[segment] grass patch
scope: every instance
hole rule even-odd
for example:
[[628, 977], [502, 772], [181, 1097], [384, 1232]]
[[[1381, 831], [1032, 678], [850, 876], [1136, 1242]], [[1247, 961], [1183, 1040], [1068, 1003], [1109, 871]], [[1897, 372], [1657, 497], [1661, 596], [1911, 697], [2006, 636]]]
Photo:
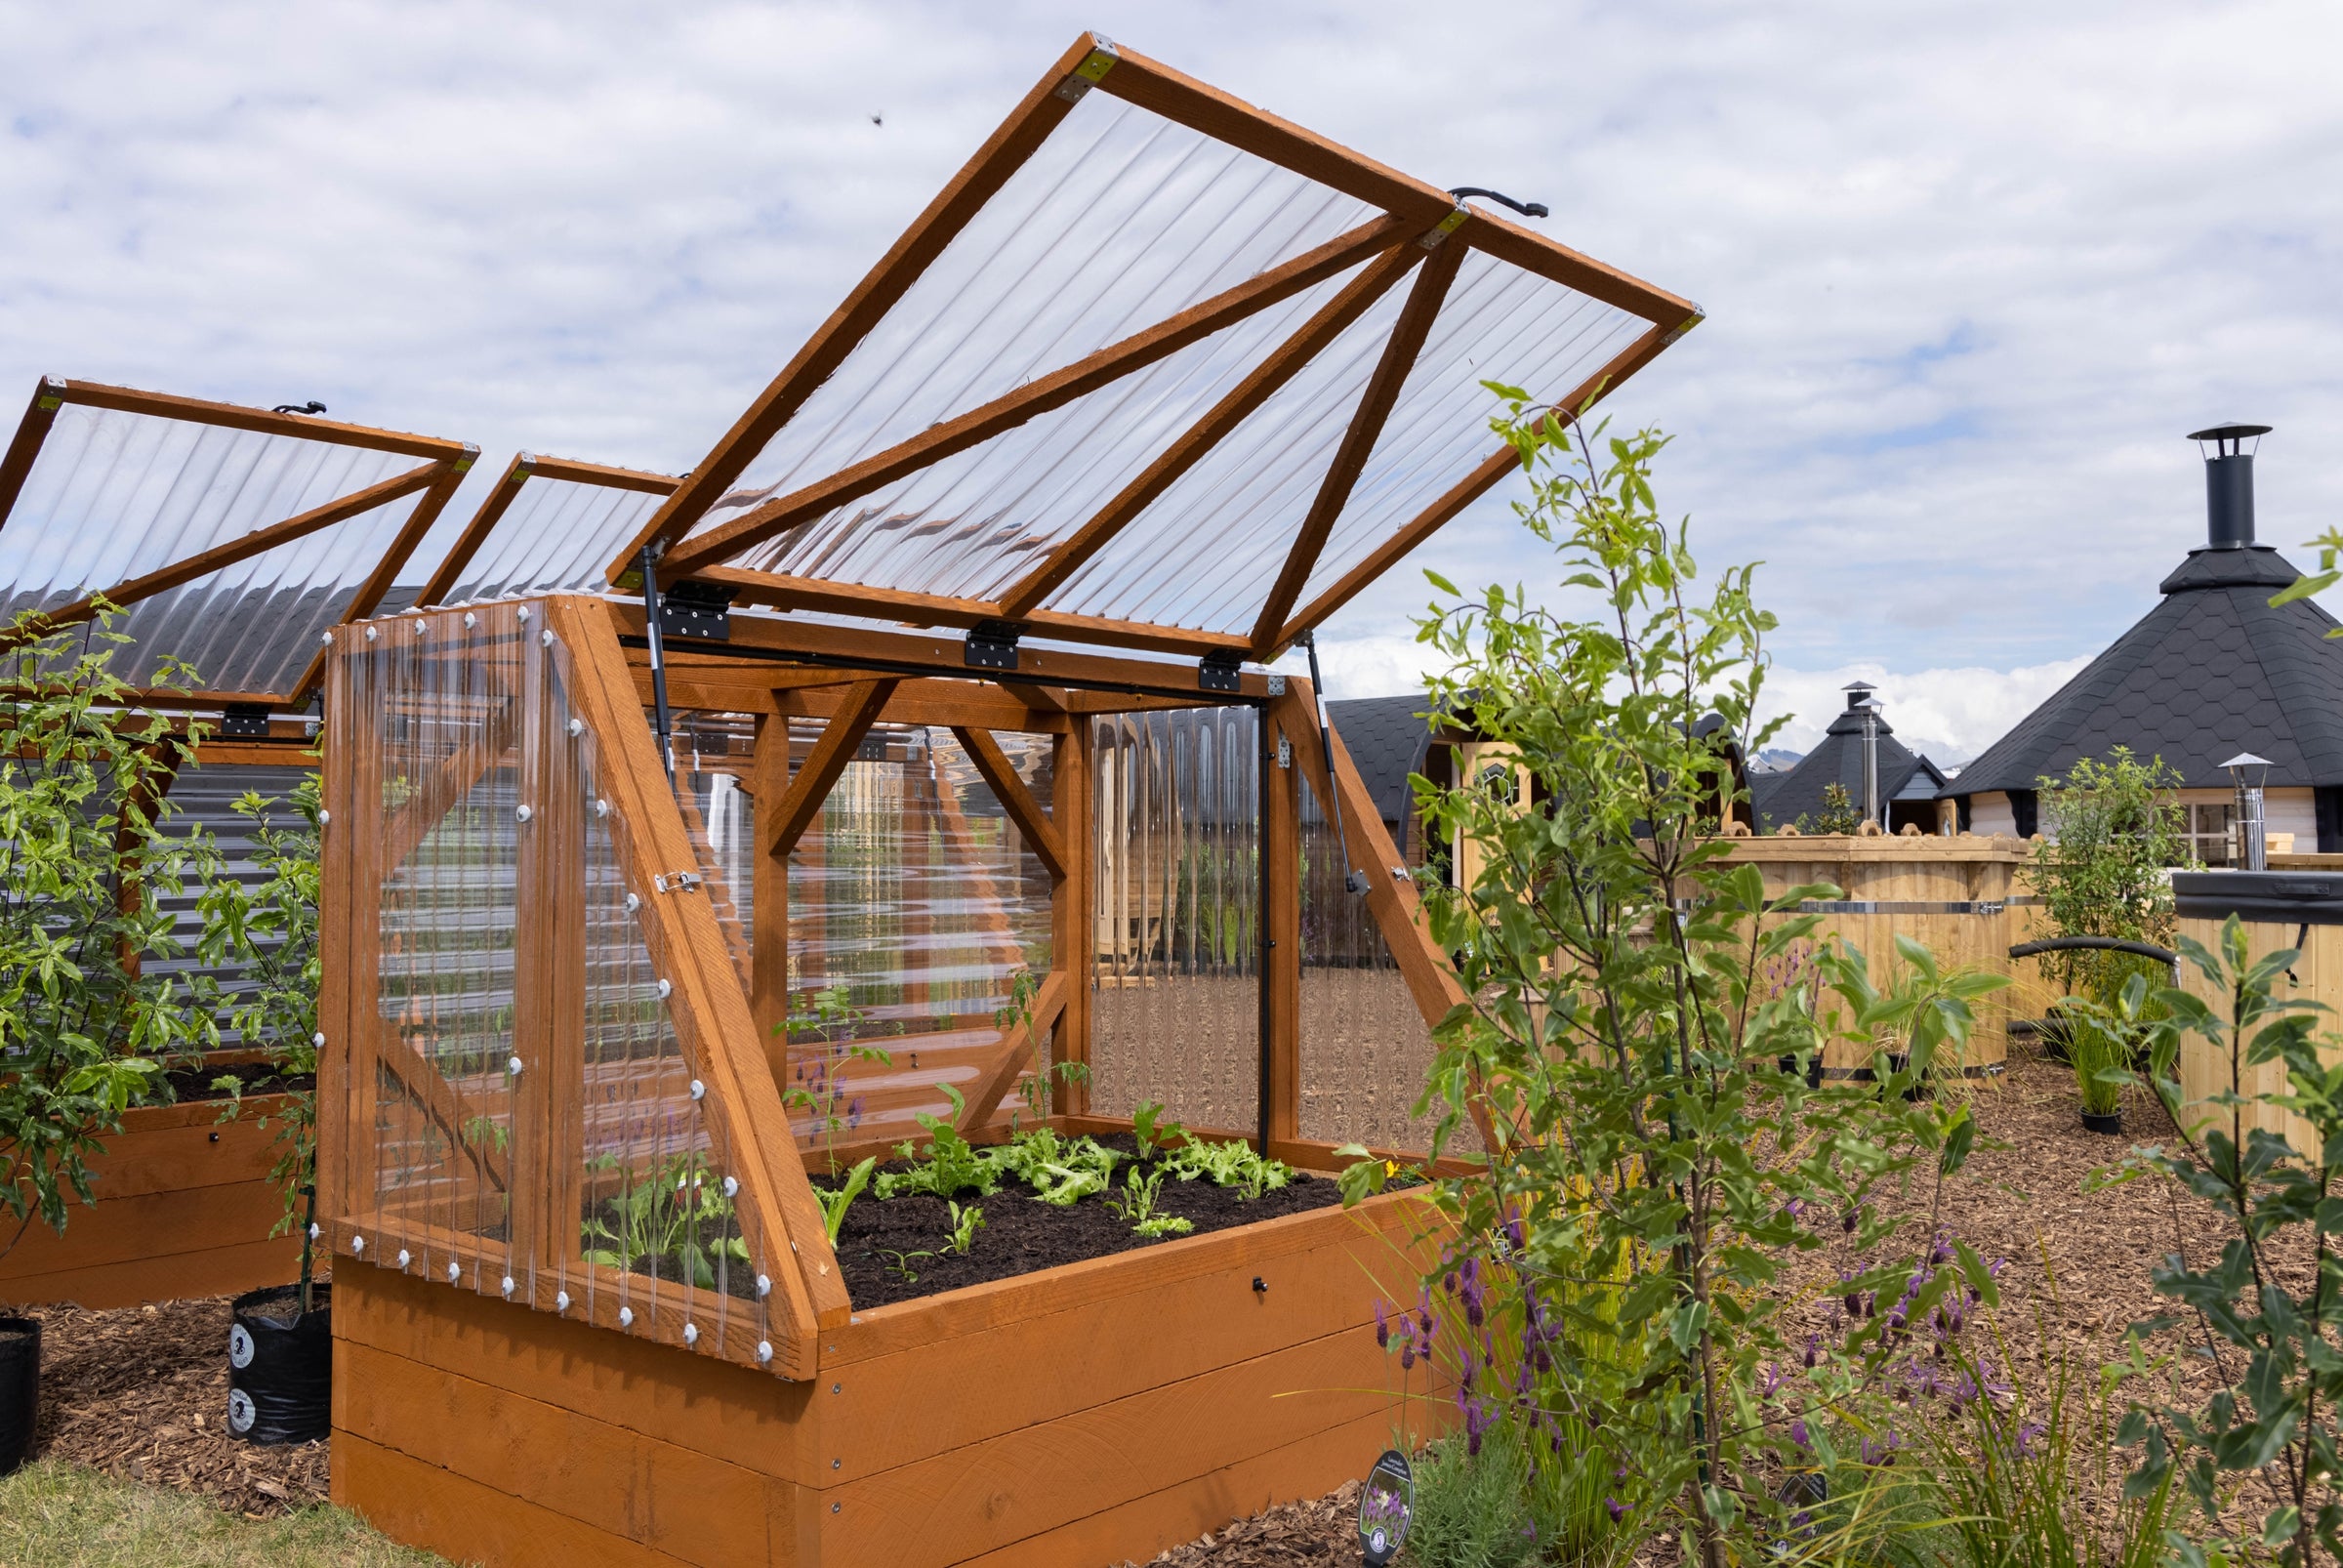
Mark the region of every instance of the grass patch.
[[41, 1564], [46, 1568], [446, 1568], [439, 1557], [394, 1545], [347, 1511], [329, 1506], [311, 1506], [261, 1522], [233, 1515], [197, 1497], [108, 1477], [87, 1468], [44, 1460], [0, 1481], [0, 1563]]

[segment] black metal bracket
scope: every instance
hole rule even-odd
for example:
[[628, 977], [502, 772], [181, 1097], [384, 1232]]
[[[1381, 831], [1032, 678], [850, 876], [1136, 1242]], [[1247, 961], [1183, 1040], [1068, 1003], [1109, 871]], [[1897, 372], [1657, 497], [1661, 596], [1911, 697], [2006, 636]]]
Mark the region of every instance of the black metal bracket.
[[1198, 668], [1198, 686], [1200, 690], [1223, 693], [1236, 693], [1242, 690], [1242, 653], [1235, 649], [1216, 649], [1204, 656]]
[[269, 708], [265, 704], [231, 703], [224, 707], [220, 732], [224, 738], [266, 739], [270, 737]]
[[1026, 628], [1014, 622], [988, 619], [977, 622], [968, 632], [964, 646], [964, 662], [967, 668], [1013, 671], [1018, 668], [1017, 644]]
[[729, 608], [739, 590], [727, 586], [684, 579], [670, 586], [660, 597], [661, 630], [668, 636], [719, 640], [730, 640]]

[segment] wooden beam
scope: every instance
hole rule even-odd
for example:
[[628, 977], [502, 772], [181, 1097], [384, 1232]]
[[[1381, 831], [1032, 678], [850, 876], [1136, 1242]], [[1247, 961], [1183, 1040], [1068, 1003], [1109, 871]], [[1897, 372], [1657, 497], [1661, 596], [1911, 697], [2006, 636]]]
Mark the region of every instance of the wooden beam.
[[1066, 877], [1067, 848], [1057, 829], [1031, 793], [993, 736], [982, 728], [954, 726], [952, 732], [961, 742], [1027, 844], [1054, 881]]
[[[1472, 502], [1520, 467], [1518, 453], [1509, 446], [1492, 454], [1418, 516], [1385, 541], [1280, 629], [1270, 644], [1278, 651], [1290, 646], [1297, 637], [1328, 619], [1352, 598], [1465, 509]], [[1551, 407], [1583, 415], [1662, 351], [1673, 339], [1669, 332], [1654, 327]]]
[[[1052, 969], [1069, 975], [1067, 1003], [1056, 1031], [1053, 1059], [1088, 1069], [1090, 1059], [1090, 1015], [1095, 940], [1094, 901], [1095, 843], [1092, 831], [1092, 762], [1094, 727], [1089, 720], [1080, 720], [1069, 733], [1055, 738], [1052, 750], [1052, 822], [1068, 848], [1066, 875], [1052, 885], [1051, 896]], [[1068, 1113], [1088, 1111], [1090, 1102], [1087, 1074], [1059, 1086], [1054, 1104]]]
[[[349, 605], [345, 609], [337, 624], [347, 625], [372, 616], [413, 553], [460, 486], [476, 454], [476, 448], [467, 445], [458, 457], [442, 465], [439, 475], [425, 492]], [[293, 688], [293, 707], [303, 706], [314, 689], [323, 670], [323, 651], [313, 657]]]
[[1253, 628], [1251, 654], [1256, 659], [1266, 657], [1320, 556], [1330, 533], [1344, 510], [1433, 325], [1464, 255], [1463, 247], [1444, 243], [1420, 269], [1326, 475]]
[[[739, 615], [732, 618], [728, 642], [717, 643], [669, 637], [668, 655], [753, 650], [817, 663], [928, 670], [941, 677], [970, 678], [962, 640], [922, 634], [775, 617]], [[1195, 696], [1200, 692], [1195, 667], [1156, 660], [1076, 652], [1054, 648], [1020, 647], [1017, 678], [1050, 684], [1105, 688], [1136, 695]], [[640, 639], [645, 633], [640, 601], [606, 599], [597, 602], [618, 636]], [[1214, 702], [1266, 696], [1268, 677], [1259, 671], [1240, 672], [1238, 692], [1214, 697]]]
[[437, 465], [425, 465], [288, 518], [203, 550], [149, 573], [120, 583], [69, 604], [32, 616], [24, 625], [0, 632], [0, 647], [13, 647], [59, 629], [92, 619], [100, 600], [124, 608], [428, 487], [439, 474]]
[[4, 528], [8, 516], [54, 422], [55, 414], [62, 404], [66, 383], [44, 376], [36, 386], [34, 394], [5, 454], [0, 456], [0, 528]]
[[[1383, 210], [1405, 216], [1422, 229], [1453, 210], [1455, 199], [1448, 192], [1320, 137], [1140, 54], [1125, 50], [1098, 85], [1099, 89]], [[1691, 303], [1476, 208], [1458, 237], [1507, 262], [1670, 328], [1698, 311]]]
[[966, 1097], [958, 1129], [965, 1136], [997, 1121], [1000, 1102], [1011, 1091], [1032, 1061], [1036, 1039], [1051, 1030], [1065, 1010], [1068, 986], [1063, 969], [1053, 969], [1036, 994], [1027, 1026], [1005, 1033], [995, 1057], [978, 1076], [973, 1092]]
[[[1006, 616], [1001, 603], [716, 565], [697, 572], [694, 578], [734, 589], [737, 602], [899, 621], [910, 625], [970, 627]], [[1199, 658], [1214, 653], [1245, 652], [1249, 645], [1245, 638], [1110, 618], [1033, 609], [1020, 618], [1031, 632], [1059, 639]]]
[[[789, 1013], [789, 866], [786, 858], [760, 854], [752, 857], [751, 960], [751, 1012], [775, 1084], [786, 1083], [788, 1044], [786, 1026]], [[787, 795], [792, 742], [787, 719], [774, 714], [759, 720], [750, 794], [760, 813], [777, 805]]]
[[723, 495], [775, 434], [869, 334], [950, 243], [1028, 159], [1071, 109], [1079, 94], [1061, 95], [1060, 90], [1098, 48], [1098, 40], [1086, 32], [1025, 97], [717, 444], [606, 570], [614, 582], [628, 570], [645, 543], [673, 544]]
[[1029, 682], [1003, 681], [998, 682], [1003, 690], [1032, 710], [1060, 713], [1069, 711], [1066, 692], [1060, 689], [1047, 687]]
[[1011, 588], [1000, 603], [1005, 619], [1023, 619], [1304, 366], [1329, 346], [1427, 254], [1419, 245], [1404, 243], [1387, 252], [1321, 308], [1297, 332], [1274, 349], [1239, 383], [1091, 518], [1052, 549], [1044, 561]]
[[1269, 1038], [1259, 1044], [1265, 1057], [1259, 1090], [1267, 1098], [1257, 1122], [1271, 1142], [1299, 1137], [1301, 1002], [1301, 861], [1298, 777], [1293, 769], [1278, 767], [1276, 736], [1263, 726], [1261, 756], [1256, 762], [1268, 782], [1265, 817], [1262, 825], [1261, 863], [1268, 944], [1263, 956], [1264, 1018]]
[[850, 687], [783, 797], [775, 805], [768, 821], [760, 824], [764, 854], [785, 857], [819, 813], [829, 794], [898, 683], [893, 678], [859, 681]]
[[419, 594], [412, 607], [420, 609], [438, 604], [454, 587], [461, 573], [519, 495], [530, 476], [535, 461], [531, 453], [518, 452]]
[[66, 402], [262, 433], [394, 453], [445, 462], [475, 450], [459, 441], [324, 420], [308, 415], [280, 414], [258, 408], [80, 381], [66, 381], [62, 396]]
[[375, 864], [379, 875], [386, 878], [396, 872], [444, 817], [457, 806], [496, 762], [513, 750], [520, 704], [509, 696], [465, 737], [464, 741], [427, 775], [377, 830], [379, 848]]
[[1326, 280], [1408, 236], [1406, 221], [1386, 214], [1098, 351], [789, 494], [760, 506], [674, 549], [662, 570], [679, 578], [723, 561], [762, 542], [1134, 373]]

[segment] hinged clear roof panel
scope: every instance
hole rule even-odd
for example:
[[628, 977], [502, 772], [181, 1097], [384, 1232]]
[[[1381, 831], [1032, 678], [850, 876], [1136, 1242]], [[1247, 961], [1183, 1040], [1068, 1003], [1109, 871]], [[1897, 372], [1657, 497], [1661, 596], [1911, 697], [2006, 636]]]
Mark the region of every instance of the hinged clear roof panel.
[[137, 685], [152, 684], [167, 658], [192, 666], [206, 693], [288, 701], [312, 681], [323, 634], [336, 623], [371, 612], [468, 466], [473, 449], [458, 443], [115, 388], [44, 380], [0, 467], [0, 614], [38, 610], [59, 627], [86, 620], [95, 595], [128, 611], [117, 627], [135, 640], [113, 667]]
[[604, 565], [635, 537], [677, 483], [672, 476], [521, 453], [514, 461], [434, 573], [419, 603], [468, 603], [546, 594], [601, 592], [605, 586]]
[[1541, 401], [1578, 406], [1616, 386], [1700, 319], [1697, 308], [1424, 183], [1379, 165], [1092, 35], [1066, 54], [637, 535], [603, 564], [614, 581], [646, 540], [664, 549], [661, 578], [725, 582], [752, 602], [932, 625], [1015, 621], [1040, 636], [1270, 657], [1507, 473], [1483, 379], [1510, 381]]

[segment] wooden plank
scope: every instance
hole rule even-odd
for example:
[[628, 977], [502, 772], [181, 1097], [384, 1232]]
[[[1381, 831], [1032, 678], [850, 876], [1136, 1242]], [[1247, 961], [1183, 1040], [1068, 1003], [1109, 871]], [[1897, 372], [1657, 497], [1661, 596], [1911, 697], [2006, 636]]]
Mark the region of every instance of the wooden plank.
[[4, 529], [9, 516], [53, 423], [57, 409], [62, 405], [65, 383], [44, 376], [36, 385], [31, 400], [4, 454], [0, 454], [0, 529]]
[[1386, 213], [1154, 324], [964, 413], [932, 425], [920, 433], [692, 538], [672, 553], [671, 568], [680, 576], [717, 564], [760, 543], [1109, 385], [1328, 279], [1408, 236], [1405, 222]]
[[0, 630], [0, 647], [14, 647], [54, 631], [94, 618], [100, 600], [122, 608], [185, 585], [206, 575], [383, 506], [430, 486], [441, 472], [435, 465], [424, 465], [295, 516], [187, 556], [156, 570], [117, 584], [69, 604], [42, 612], [21, 625]]
[[0, 1273], [0, 1300], [23, 1306], [66, 1301], [94, 1311], [170, 1300], [236, 1295], [251, 1290], [290, 1282], [299, 1275], [299, 1238], [288, 1235], [42, 1273]]
[[456, 585], [460, 575], [517, 498], [530, 477], [536, 461], [532, 454], [520, 452], [515, 457], [469, 521], [416, 598], [411, 608], [420, 609], [437, 605]]
[[1052, 549], [1046, 558], [1002, 597], [1001, 611], [1007, 619], [1023, 619], [1152, 503], [1367, 310], [1426, 254], [1416, 244], [1401, 244], [1372, 264], [1290, 337], [1265, 355], [1244, 379], [1174, 440], [1101, 510]]
[[[1065, 716], [1023, 708], [986, 685], [971, 681], [911, 678], [899, 680], [894, 692], [877, 715], [877, 723], [993, 727], [1019, 733], [1062, 733], [1071, 723]], [[846, 687], [824, 686], [777, 693], [776, 709], [784, 714], [831, 719], [847, 700]]]
[[[352, 1511], [390, 1539], [482, 1568], [580, 1568], [584, 1563], [621, 1568], [681, 1568], [685, 1560], [649, 1548], [482, 1485], [449, 1469], [404, 1455], [338, 1426], [332, 1434], [331, 1499]], [[344, 1382], [336, 1379], [336, 1399], [343, 1398]], [[555, 1456], [547, 1456], [547, 1468], [557, 1468]]]
[[942, 1568], [1119, 1505], [1336, 1427], [1384, 1413], [1384, 1354], [1363, 1329], [1309, 1341], [824, 1491], [839, 1512], [824, 1519], [824, 1568]]
[[1253, 657], [1269, 657], [1279, 633], [1311, 573], [1333, 528], [1346, 507], [1453, 283], [1464, 254], [1462, 246], [1444, 243], [1420, 269], [1318, 490], [1258, 614], [1251, 636]]
[[66, 381], [62, 395], [65, 402], [257, 433], [439, 460], [452, 460], [473, 449], [459, 441], [331, 421], [308, 415], [280, 414], [258, 408], [82, 381]]
[[[371, 1174], [362, 1185], [355, 1179], [361, 1130], [373, 1127], [371, 1111], [358, 1109], [356, 1084], [375, 1073], [373, 1030], [380, 961], [372, 946], [380, 885], [376, 867], [361, 862], [359, 847], [373, 842], [372, 832], [356, 831], [374, 788], [360, 785], [361, 766], [374, 761], [375, 720], [371, 714], [350, 712], [353, 653], [338, 642], [329, 652], [324, 723], [338, 741], [321, 759], [321, 785], [318, 1027], [325, 1038], [318, 1052], [316, 1086], [318, 1214], [324, 1219], [354, 1215], [356, 1192], [371, 1192]], [[369, 916], [368, 941], [352, 941], [359, 911]]]
[[[719, 565], [701, 568], [693, 578], [735, 589], [735, 602], [898, 621], [911, 625], [969, 628], [1007, 615], [1003, 603]], [[1214, 653], [1243, 652], [1248, 645], [1243, 636], [1182, 629], [1156, 624], [1029, 607], [1015, 617], [1031, 632], [1052, 638], [1196, 658]]]
[[428, 1463], [511, 1498], [521, 1499], [567, 1519], [703, 1568], [766, 1560], [766, 1478], [748, 1468], [474, 1380], [453, 1368], [424, 1365], [365, 1344], [346, 1341], [336, 1345], [336, 1443], [347, 1434]]
[[[1300, 634], [1321, 624], [1497, 483], [1519, 469], [1519, 454], [1509, 446], [1492, 454], [1430, 506], [1346, 572], [1279, 630], [1271, 641], [1276, 649], [1288, 648]], [[1655, 327], [1551, 406], [1583, 414], [1673, 341], [1669, 329]]]
[[[211, 1250], [265, 1240], [282, 1213], [282, 1195], [266, 1180], [248, 1180], [103, 1199], [96, 1206], [68, 1205], [67, 1228], [62, 1236], [35, 1220], [0, 1265], [0, 1282], [15, 1273], [51, 1273]], [[12, 1216], [0, 1237], [16, 1233], [17, 1223]], [[0, 1300], [9, 1293], [0, 1285]]]
[[[1030, 1431], [1075, 1415], [1330, 1337], [1357, 1337], [1367, 1356], [1380, 1358], [1372, 1337], [1376, 1300], [1413, 1302], [1423, 1252], [1409, 1253], [1409, 1234], [1353, 1224], [1323, 1231], [1317, 1245], [1284, 1255], [1254, 1257], [1188, 1278], [1130, 1287], [1104, 1299], [829, 1370], [840, 1393], [821, 1383], [814, 1408], [822, 1419], [816, 1460], [839, 1462], [832, 1478], [851, 1482], [1007, 1435]], [[983, 1400], [927, 1401], [922, 1390], [982, 1386]], [[1269, 1288], [1253, 1291], [1254, 1276]]]
[[1028, 1024], [1004, 1035], [992, 1063], [979, 1074], [974, 1091], [967, 1094], [958, 1127], [963, 1134], [1000, 1121], [1003, 1102], [1015, 1088], [1033, 1058], [1035, 1036], [1050, 1033], [1063, 1011], [1068, 987], [1063, 970], [1051, 970], [1035, 996]]
[[1067, 850], [1059, 832], [996, 741], [984, 728], [955, 725], [952, 732], [958, 738], [1033, 852], [1055, 881], [1066, 876]]
[[1278, 1504], [1318, 1498], [1360, 1476], [1374, 1454], [1392, 1445], [1398, 1422], [1393, 1411], [1381, 1410], [1057, 1527], [964, 1562], [966, 1568], [1092, 1568], [1101, 1563], [1149, 1562], [1162, 1553]]
[[[831, 662], [892, 669], [902, 675], [926, 670], [943, 677], [968, 678], [963, 640], [921, 634], [756, 615], [734, 615], [727, 644], [668, 639], [669, 656], [754, 648], [804, 658], [807, 663]], [[1132, 695], [1161, 694], [1192, 699], [1200, 692], [1194, 667], [1151, 659], [1076, 652], [1055, 648], [1020, 647], [1018, 678], [1053, 684], [1102, 687]], [[624, 600], [595, 600], [620, 637], [642, 638], [645, 629], [640, 603]], [[1237, 697], [1266, 697], [1268, 676], [1259, 671], [1243, 671]]]
[[[752, 862], [751, 1014], [775, 1083], [787, 1082], [788, 1060], [787, 1021], [790, 1011], [788, 858], [760, 854]], [[776, 715], [759, 719], [750, 794], [760, 815], [787, 796], [791, 741], [788, 722]]]
[[[1051, 900], [1052, 967], [1070, 976], [1066, 1006], [1060, 1017], [1053, 1046], [1053, 1061], [1088, 1068], [1090, 1062], [1090, 1015], [1094, 968], [1092, 910], [1097, 844], [1092, 829], [1093, 722], [1078, 718], [1071, 731], [1053, 742], [1051, 819], [1067, 848], [1064, 876], [1053, 885]], [[1087, 1072], [1064, 1084], [1056, 1102], [1075, 1114], [1089, 1109]]]
[[828, 1459], [817, 1454], [809, 1409], [828, 1384], [782, 1382], [748, 1368], [595, 1326], [577, 1317], [515, 1309], [499, 1300], [368, 1266], [351, 1265], [336, 1280], [336, 1340], [384, 1351], [698, 1453], [727, 1461], [778, 1478], [819, 1484], [829, 1473]]
[[[247, 1097], [243, 1117], [223, 1124], [216, 1121], [222, 1105], [207, 1101], [152, 1108], [185, 1116], [168, 1125], [132, 1123], [136, 1111], [126, 1114], [123, 1132], [105, 1140], [104, 1148], [88, 1161], [93, 1188], [103, 1206], [118, 1199], [190, 1188], [213, 1187], [265, 1178], [274, 1162], [278, 1120], [290, 1103], [285, 1095], [269, 1094]], [[263, 1114], [272, 1118], [266, 1128], [259, 1124]], [[77, 1216], [85, 1212], [75, 1204], [70, 1211]]]
[[645, 543], [673, 544], [735, 482], [752, 460], [877, 325], [951, 241], [1018, 170], [1073, 106], [1057, 90], [1096, 47], [1092, 36], [1085, 33], [1042, 78], [801, 349], [606, 570], [613, 584], [628, 574]]
[[1302, 874], [1300, 850], [1299, 778], [1292, 768], [1278, 768], [1276, 735], [1265, 723], [1260, 732], [1265, 755], [1257, 761], [1269, 787], [1261, 848], [1269, 946], [1264, 956], [1265, 1016], [1268, 1038], [1260, 1044], [1265, 1059], [1260, 1092], [1267, 1096], [1261, 1111], [1261, 1127], [1269, 1139], [1291, 1139], [1299, 1136], [1301, 1003], [1300, 976], [1302, 954], [1300, 901]]
[[[772, 1370], [785, 1377], [806, 1377], [816, 1369], [815, 1327], [849, 1310], [845, 1292], [774, 1080], [741, 988], [731, 974], [707, 971], [722, 940], [705, 900], [675, 893], [645, 896], [643, 928], [663, 976], [675, 982], [670, 1011], [679, 1037], [711, 1087], [702, 1111], [724, 1132], [742, 1192], [739, 1207], [745, 1225], [778, 1225], [779, 1233], [761, 1237], [771, 1250], [775, 1288], [768, 1301], [775, 1353]], [[690, 865], [693, 855], [667, 791], [664, 772], [633, 693], [622, 650], [596, 601], [559, 598], [548, 602], [549, 619], [569, 649], [579, 674], [572, 700], [598, 737], [637, 862], [632, 872], [644, 893], [658, 861], [673, 869]], [[785, 1255], [795, 1258], [800, 1269], [777, 1268]]]
[[774, 805], [767, 820], [760, 810], [759, 827], [764, 854], [785, 858], [820, 813], [826, 800], [898, 683], [890, 678], [858, 681], [848, 689], [781, 799]]

